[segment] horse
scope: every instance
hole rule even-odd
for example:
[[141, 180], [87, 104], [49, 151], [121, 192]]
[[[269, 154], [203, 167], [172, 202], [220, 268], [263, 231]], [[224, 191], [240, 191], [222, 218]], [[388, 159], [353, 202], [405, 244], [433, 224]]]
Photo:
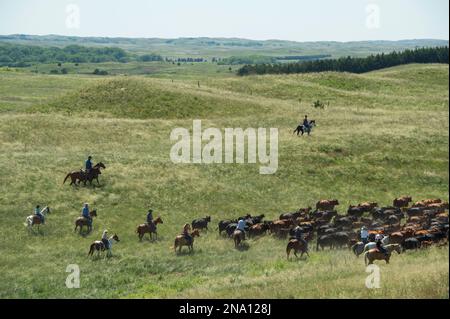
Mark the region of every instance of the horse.
[[97, 250], [97, 256], [99, 256], [101, 251], [107, 251], [106, 256], [107, 257], [111, 257], [112, 255], [112, 246], [114, 242], [118, 242], [120, 241], [116, 233], [108, 239], [109, 245], [107, 249], [102, 241], [95, 241], [90, 245], [90, 249], [88, 253], [88, 256], [93, 256], [95, 250], [96, 252]]
[[311, 132], [313, 127], [317, 125], [316, 124], [315, 120], [311, 120], [308, 127], [306, 127], [303, 125], [299, 125], [293, 132], [293, 134], [297, 133], [297, 137], [301, 131], [301, 136], [303, 136], [305, 132], [309, 135], [307, 136], [309, 136]]
[[289, 260], [291, 250], [293, 249], [294, 250], [294, 254], [298, 259], [297, 252], [301, 252], [300, 258], [302, 257], [305, 252], [308, 257], [309, 257], [309, 252], [308, 254], [307, 248], [302, 242], [296, 239], [291, 239], [288, 243], [287, 247], [286, 248], [287, 259]]
[[[90, 226], [88, 222], [88, 221], [85, 217], [81, 216], [82, 217], [78, 217], [75, 221], [75, 227], [74, 231], [76, 231], [78, 227], [80, 227], [80, 231], [79, 231], [81, 234], [83, 226], [88, 226], [88, 231], [89, 233], [92, 229], [92, 222]], [[95, 210], [93, 210], [89, 212], [91, 219], [94, 217], [97, 217], [97, 211]]]
[[236, 249], [239, 246], [244, 239], [244, 232], [242, 230], [238, 229], [236, 229], [233, 233], [232, 237], [234, 241], [235, 247]]
[[[365, 244], [362, 242], [357, 242], [350, 248], [357, 257], [368, 250], [376, 248], [376, 243], [374, 242], [369, 242]], [[390, 237], [386, 236], [381, 240], [383, 246], [386, 246], [389, 242], [389, 238]]]
[[86, 172], [81, 170], [77, 171], [69, 172], [66, 176], [63, 182], [63, 185], [70, 176], [71, 180], [70, 186], [71, 185], [81, 184], [79, 182], [83, 182], [84, 186], [88, 180], [92, 186], [92, 179], [96, 179], [98, 184], [99, 184], [98, 175], [102, 174], [101, 173], [101, 168], [105, 169], [107, 167], [101, 162], [100, 162], [93, 166], [93, 167], [87, 175]]
[[188, 243], [184, 235], [182, 234], [178, 235], [175, 239], [173, 248], [176, 253], [176, 249], [179, 248], [178, 252], [182, 252], [181, 251], [182, 246], [188, 246], [190, 252], [191, 251], [193, 250], [194, 237], [200, 237], [200, 233], [198, 229], [194, 229], [190, 234], [191, 238], [191, 241], [192, 242]]
[[[38, 231], [39, 229], [39, 225], [42, 224], [42, 221], [40, 217], [34, 214], [33, 215], [29, 215], [26, 219], [25, 225], [29, 228], [30, 228], [35, 225], [38, 225]], [[45, 216], [45, 215], [50, 213], [50, 208], [47, 206], [43, 208], [40, 213]]]
[[155, 235], [155, 239], [157, 239], [157, 230], [156, 225], [159, 224], [163, 224], [163, 219], [162, 221], [161, 217], [158, 217], [154, 220], [153, 220], [151, 224], [147, 223], [138, 225], [137, 230], [136, 228], [136, 233], [138, 233], [139, 240], [142, 241], [142, 239], [145, 234], [145, 233], [149, 233], [150, 235], [151, 240], [153, 240], [152, 233], [156, 234]]
[[396, 251], [399, 255], [401, 252], [401, 246], [398, 244], [389, 244], [391, 245], [387, 245], [383, 248], [385, 248], [387, 252], [386, 254], [381, 252], [377, 249], [371, 249], [364, 254], [365, 264], [365, 265], [372, 264], [374, 260], [385, 260], [388, 265], [388, 263], [393, 251]]

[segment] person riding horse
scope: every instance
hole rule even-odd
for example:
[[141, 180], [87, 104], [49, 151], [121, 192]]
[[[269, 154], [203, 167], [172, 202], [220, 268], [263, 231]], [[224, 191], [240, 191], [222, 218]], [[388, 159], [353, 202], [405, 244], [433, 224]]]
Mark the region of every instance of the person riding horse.
[[238, 222], [237, 227], [236, 225], [236, 230], [240, 230], [242, 233], [242, 240], [245, 240], [245, 231], [246, 223], [244, 219], [240, 219]]
[[384, 248], [382, 243], [383, 235], [379, 234], [377, 234], [375, 238], [376, 244], [376, 246], [379, 252], [384, 254], [387, 255], [388, 255], [388, 253], [386, 249]]
[[110, 244], [109, 240], [107, 236], [108, 235], [108, 231], [106, 230], [104, 230], [102, 236], [101, 240], [106, 250], [108, 250], [110, 248]]
[[309, 123], [307, 115], [305, 115], [305, 117], [303, 121], [303, 125], [305, 130], [309, 130], [310, 128], [310, 123]]
[[308, 244], [304, 237], [302, 228], [299, 226], [298, 226], [294, 228], [294, 238], [303, 244], [307, 252], [308, 248]]
[[93, 165], [91, 159], [92, 161], [92, 156], [88, 156], [88, 158], [85, 162], [85, 171], [86, 177], [88, 177], [92, 169]]
[[90, 215], [89, 207], [88, 203], [85, 203], [83, 208], [82, 211], [82, 217], [84, 217], [87, 221], [89, 226], [92, 226], [92, 219]]
[[147, 213], [147, 224], [151, 224], [153, 221], [153, 210], [149, 209]]
[[366, 226], [363, 226], [361, 229], [360, 235], [361, 241], [364, 243], [362, 244], [367, 244], [368, 242], [368, 240], [369, 234]]
[[191, 224], [186, 224], [183, 226], [183, 230], [182, 234], [186, 240], [189, 245], [192, 243], [192, 237], [190, 233], [191, 226], [189, 225]]
[[35, 212], [34, 210], [35, 215], [39, 217], [41, 221], [42, 224], [45, 224], [45, 219], [44, 215], [40, 209], [40, 205], [37, 205], [35, 208]]
[[147, 213], [147, 218], [146, 222], [151, 232], [155, 232], [156, 230], [156, 225], [153, 220], [153, 210], [151, 209], [149, 209]]

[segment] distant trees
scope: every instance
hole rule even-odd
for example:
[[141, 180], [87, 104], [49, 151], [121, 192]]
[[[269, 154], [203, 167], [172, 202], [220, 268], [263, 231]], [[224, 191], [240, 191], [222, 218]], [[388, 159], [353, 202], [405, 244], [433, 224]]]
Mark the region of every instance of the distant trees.
[[146, 54], [138, 57], [138, 60], [144, 62], [162, 61], [164, 60], [162, 56], [157, 54], [151, 53], [153, 54]]
[[107, 47], [97, 48], [74, 45], [70, 45], [63, 48], [53, 47], [44, 47], [25, 45], [20, 45], [5, 43], [0, 44], [0, 66], [21, 67], [29, 66], [33, 63], [57, 63], [59, 67], [63, 63], [83, 63], [88, 62], [92, 63], [105, 62], [128, 62], [131, 58], [122, 48]]
[[108, 75], [108, 72], [105, 70], [101, 70], [96, 68], [93, 72], [94, 75]]
[[238, 70], [237, 74], [241, 76], [256, 74], [280, 74], [303, 73], [331, 71], [358, 73], [362, 73], [403, 64], [416, 63], [449, 63], [449, 49], [446, 45], [445, 47], [423, 48], [417, 48], [413, 50], [407, 50], [400, 52], [394, 52], [387, 54], [383, 53], [375, 55], [371, 55], [365, 58], [344, 57], [337, 59], [328, 59], [291, 63], [279, 63], [249, 64], [244, 66]]

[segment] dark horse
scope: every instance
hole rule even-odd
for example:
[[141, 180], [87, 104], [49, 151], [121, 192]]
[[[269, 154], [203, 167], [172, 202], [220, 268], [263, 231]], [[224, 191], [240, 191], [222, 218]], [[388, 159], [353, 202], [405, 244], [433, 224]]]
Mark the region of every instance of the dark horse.
[[306, 131], [309, 136], [311, 132], [313, 127], [317, 125], [316, 124], [315, 120], [311, 120], [309, 123], [309, 127], [305, 127], [304, 125], [299, 125], [293, 132], [293, 134], [297, 133], [297, 137], [301, 132], [302, 137]]
[[75, 171], [68, 173], [63, 182], [63, 185], [70, 176], [71, 180], [70, 186], [71, 185], [76, 184], [80, 184], [80, 182], [83, 182], [85, 186], [87, 181], [89, 181], [92, 186], [92, 180], [96, 180], [99, 185], [98, 175], [102, 174], [101, 173], [101, 168], [106, 169], [105, 165], [101, 162], [99, 162], [90, 170], [89, 174], [85, 174], [87, 173], [83, 170]]

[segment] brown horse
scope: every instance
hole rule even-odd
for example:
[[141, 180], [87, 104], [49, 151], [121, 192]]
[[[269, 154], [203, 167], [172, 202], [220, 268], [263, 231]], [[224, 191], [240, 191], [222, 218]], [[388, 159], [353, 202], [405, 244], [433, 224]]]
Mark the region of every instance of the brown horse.
[[194, 229], [190, 234], [191, 238], [192, 238], [190, 243], [188, 243], [184, 235], [183, 234], [176, 236], [173, 248], [176, 253], [176, 249], [179, 248], [178, 252], [182, 252], [181, 251], [182, 246], [188, 246], [190, 252], [191, 251], [193, 250], [194, 237], [200, 237], [200, 233], [198, 229]]
[[307, 248], [303, 243], [296, 239], [291, 239], [288, 243], [286, 250], [287, 256], [288, 261], [289, 259], [291, 250], [293, 249], [294, 250], [294, 254], [298, 259], [297, 252], [301, 252], [300, 258], [302, 257], [305, 252], [308, 257], [309, 257], [309, 252], [308, 254]]
[[136, 233], [138, 233], [139, 238], [140, 242], [145, 234], [145, 233], [149, 233], [150, 235], [151, 240], [153, 240], [152, 233], [156, 234], [155, 235], [155, 241], [157, 238], [157, 229], [156, 225], [159, 224], [163, 224], [163, 219], [162, 221], [161, 217], [157, 217], [156, 219], [152, 221], [152, 224], [144, 223], [146, 224], [140, 224], [137, 228]]
[[[80, 228], [79, 232], [81, 233], [82, 231], [83, 226], [88, 226], [88, 231], [89, 233], [92, 229], [92, 225], [90, 225], [89, 226], [88, 221], [85, 217], [81, 216], [82, 217], [78, 217], [75, 221], [75, 227], [74, 231], [76, 231], [79, 226]], [[91, 219], [94, 217], [97, 217], [97, 213], [96, 210], [93, 210], [89, 212]]]
[[235, 247], [236, 249], [239, 246], [244, 239], [244, 232], [242, 232], [242, 231], [238, 229], [234, 231], [232, 237], [234, 241]]
[[63, 185], [70, 176], [71, 180], [70, 186], [71, 185], [75, 184], [80, 184], [80, 182], [83, 182], [84, 186], [88, 180], [92, 186], [92, 179], [96, 179], [98, 184], [99, 184], [98, 175], [102, 174], [101, 173], [101, 168], [105, 169], [107, 167], [101, 162], [100, 162], [93, 166], [93, 167], [89, 173], [89, 174], [81, 170], [77, 171], [69, 172], [66, 176], [63, 182]]
[[120, 241], [116, 233], [108, 239], [109, 245], [107, 249], [102, 241], [95, 241], [90, 245], [90, 249], [88, 253], [88, 256], [93, 256], [95, 250], [96, 252], [97, 250], [97, 256], [99, 256], [101, 251], [107, 251], [106, 256], [107, 257], [111, 257], [112, 255], [112, 246], [114, 242], [118, 242]]
[[398, 244], [390, 244], [383, 247], [386, 249], [387, 253], [381, 253], [377, 248], [371, 249], [364, 254], [365, 262], [366, 266], [368, 264], [373, 264], [374, 259], [375, 260], [385, 260], [387, 264], [388, 264], [393, 251], [396, 251], [399, 255], [401, 252], [401, 246]]

